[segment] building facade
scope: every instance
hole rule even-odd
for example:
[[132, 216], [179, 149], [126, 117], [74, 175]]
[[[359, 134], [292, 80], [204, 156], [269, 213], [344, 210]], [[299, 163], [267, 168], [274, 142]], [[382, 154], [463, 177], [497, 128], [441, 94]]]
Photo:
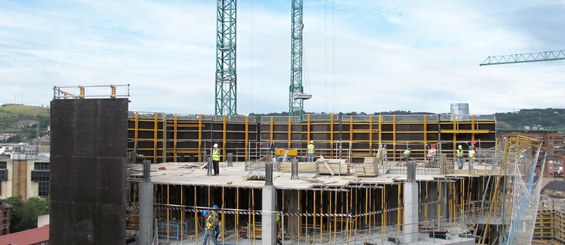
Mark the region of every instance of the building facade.
[[13, 196], [19, 196], [25, 200], [31, 197], [48, 197], [49, 193], [49, 159], [38, 159], [34, 156], [17, 155], [12, 157], [11, 159], [0, 159], [0, 198], [4, 199]]

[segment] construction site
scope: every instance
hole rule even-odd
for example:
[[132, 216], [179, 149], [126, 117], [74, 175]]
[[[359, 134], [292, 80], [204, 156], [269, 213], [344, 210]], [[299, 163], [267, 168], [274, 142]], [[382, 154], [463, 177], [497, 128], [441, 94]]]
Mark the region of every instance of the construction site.
[[[268, 117], [254, 118], [232, 116], [229, 122], [226, 115], [220, 117], [200, 115], [189, 116], [130, 113], [128, 135], [129, 151], [140, 153], [147, 162], [156, 163], [151, 165], [151, 182], [154, 186], [153, 198], [157, 232], [160, 240], [197, 242], [203, 240], [202, 212], [217, 204], [221, 211], [221, 239], [224, 243], [253, 244], [261, 241], [265, 225], [262, 217], [264, 210], [265, 165], [271, 163], [274, 170], [271, 176], [275, 202], [270, 212], [282, 215], [278, 236], [289, 244], [320, 244], [363, 243], [368, 244], [428, 242], [433, 243], [458, 244], [462, 242], [496, 244], [501, 239], [525, 239], [529, 238], [507, 236], [512, 230], [524, 230], [523, 223], [515, 220], [519, 214], [522, 220], [531, 222], [529, 228], [533, 230], [536, 211], [529, 206], [537, 203], [537, 195], [521, 196], [540, 187], [528, 181], [535, 174], [541, 147], [539, 140], [523, 137], [509, 138], [502, 142], [495, 140], [495, 120], [493, 116], [449, 114], [411, 116], [403, 115], [304, 115], [303, 122], [293, 122], [292, 117]], [[211, 176], [205, 167], [214, 143], [218, 143], [223, 153], [219, 176]], [[476, 159], [466, 159], [462, 170], [457, 167], [455, 151], [458, 145], [476, 148]], [[138, 186], [134, 185], [131, 192], [132, 207], [129, 225], [137, 229]], [[312, 140], [316, 148], [316, 162], [306, 162], [306, 145]], [[401, 154], [409, 147], [412, 151], [409, 161], [402, 160]], [[142, 168], [136, 165], [133, 172], [140, 172]], [[408, 172], [414, 172], [411, 181]], [[291, 165], [294, 158], [296, 166]]]
[[[492, 115], [472, 115], [468, 103], [454, 103], [448, 112], [436, 114], [378, 114], [358, 115], [307, 113], [303, 104], [313, 96], [305, 92], [302, 83], [302, 0], [291, 0], [291, 72], [288, 116], [250, 116], [237, 114], [235, 35], [236, 0], [218, 2], [217, 23], [215, 113], [190, 115], [153, 112], [132, 112], [128, 110], [129, 87], [118, 85], [101, 86], [112, 92], [107, 96], [89, 96], [85, 87], [55, 87], [52, 111], [53, 137], [51, 179], [52, 241], [62, 243], [108, 244], [126, 239], [141, 244], [202, 244], [207, 233], [205, 212], [214, 211], [220, 214], [217, 236], [218, 244], [504, 244], [565, 243], [565, 215], [540, 197], [545, 161], [544, 142], [536, 138], [514, 136], [500, 139], [496, 137], [497, 119]], [[542, 61], [548, 58], [530, 57], [528, 61], [490, 57], [482, 65]], [[77, 224], [81, 227], [92, 227], [93, 239], [72, 233]], [[83, 178], [92, 183], [87, 190], [66, 186]], [[111, 209], [111, 213], [86, 226], [82, 217], [94, 217]], [[66, 217], [66, 209], [78, 210], [80, 205], [87, 207], [78, 216]], [[219, 154], [219, 173], [213, 172], [213, 154]], [[89, 190], [98, 194], [83, 197]], [[79, 93], [67, 92], [78, 88]], [[84, 202], [69, 203], [70, 199]]]

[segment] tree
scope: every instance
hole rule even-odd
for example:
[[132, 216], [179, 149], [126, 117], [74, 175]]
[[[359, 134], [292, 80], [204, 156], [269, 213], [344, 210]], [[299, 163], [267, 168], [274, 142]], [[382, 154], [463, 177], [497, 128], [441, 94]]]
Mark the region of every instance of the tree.
[[11, 233], [25, 230], [35, 228], [37, 225], [37, 220], [38, 216], [49, 213], [49, 203], [48, 199], [41, 198], [37, 197], [32, 197], [25, 201], [22, 200], [21, 197], [11, 197], [6, 199], [6, 202], [11, 205], [10, 222], [10, 231]]

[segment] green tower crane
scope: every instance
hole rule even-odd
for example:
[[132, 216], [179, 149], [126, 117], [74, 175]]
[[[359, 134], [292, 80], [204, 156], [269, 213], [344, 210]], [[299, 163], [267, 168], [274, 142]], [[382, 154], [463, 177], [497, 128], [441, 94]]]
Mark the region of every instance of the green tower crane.
[[217, 21], [216, 50], [215, 90], [215, 115], [228, 115], [237, 114], [237, 84], [236, 61], [236, 12], [237, 0], [217, 0]]
[[511, 64], [520, 63], [535, 62], [548, 61], [561, 60], [565, 59], [565, 50], [558, 50], [554, 51], [549, 51], [533, 53], [514, 54], [510, 55], [494, 56], [488, 56], [483, 62], [478, 65], [482, 66], [488, 65]]
[[304, 93], [302, 81], [303, 65], [302, 67], [303, 59], [303, 26], [304, 28], [303, 19], [303, 0], [292, 0], [291, 9], [291, 63], [289, 95], [289, 115], [297, 117], [300, 122], [302, 119], [304, 101], [313, 97], [309, 94]]

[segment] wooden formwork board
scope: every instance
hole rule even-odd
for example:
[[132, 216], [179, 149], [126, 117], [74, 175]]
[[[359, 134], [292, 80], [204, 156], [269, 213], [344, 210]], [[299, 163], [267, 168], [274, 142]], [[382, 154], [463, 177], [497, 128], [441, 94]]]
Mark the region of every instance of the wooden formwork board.
[[320, 159], [316, 161], [316, 162], [318, 166], [318, 173], [321, 174], [339, 175], [348, 174], [349, 167], [345, 159]]
[[[298, 172], [301, 173], [316, 173], [317, 171], [317, 164], [314, 162], [298, 162]], [[290, 173], [291, 171], [291, 162], [282, 162], [280, 165], [280, 171], [284, 173]]]

